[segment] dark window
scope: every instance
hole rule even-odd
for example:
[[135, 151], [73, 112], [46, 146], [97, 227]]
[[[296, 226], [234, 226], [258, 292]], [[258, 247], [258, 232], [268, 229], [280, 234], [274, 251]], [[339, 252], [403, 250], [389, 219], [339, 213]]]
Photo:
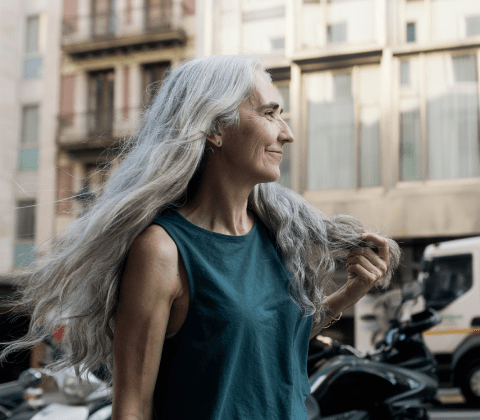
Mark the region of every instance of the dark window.
[[442, 309], [467, 292], [472, 286], [472, 255], [469, 254], [444, 257], [439, 257], [434, 259], [431, 265], [429, 275], [425, 283], [425, 295], [426, 305], [438, 310]]
[[111, 35], [115, 33], [116, 27], [115, 0], [92, 0], [92, 13], [91, 28], [93, 37], [100, 36]]
[[285, 38], [283, 37], [279, 37], [281, 38], [272, 38], [271, 40], [271, 44], [272, 50], [284, 50], [285, 46]]
[[407, 42], [415, 42], [416, 40], [416, 26], [415, 22], [409, 22], [411, 23], [407, 23]]
[[345, 42], [346, 40], [346, 31], [347, 29], [346, 22], [341, 22], [343, 23], [340, 23], [328, 25], [327, 30], [327, 41], [328, 43], [332, 43]]
[[114, 71], [112, 70], [90, 73], [89, 78], [89, 105], [88, 126], [90, 134], [99, 134], [112, 132], [114, 111]]
[[147, 105], [150, 104], [159, 88], [160, 84], [164, 77], [166, 71], [171, 64], [167, 62], [162, 62], [160, 63], [153, 63], [145, 65], [143, 69], [143, 86], [144, 98], [143, 102]]
[[17, 209], [16, 238], [19, 240], [30, 240], [34, 239], [35, 235], [35, 204], [36, 204], [35, 200], [22, 200], [17, 203]]

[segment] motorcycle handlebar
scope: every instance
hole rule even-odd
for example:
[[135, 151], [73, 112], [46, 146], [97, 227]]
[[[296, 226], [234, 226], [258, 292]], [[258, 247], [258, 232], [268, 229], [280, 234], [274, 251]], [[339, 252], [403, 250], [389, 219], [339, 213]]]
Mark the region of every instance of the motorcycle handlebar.
[[441, 316], [434, 309], [428, 308], [426, 310], [416, 314], [412, 315], [411, 319], [404, 325], [399, 328], [400, 333], [409, 336], [425, 331], [440, 323], [441, 321]]

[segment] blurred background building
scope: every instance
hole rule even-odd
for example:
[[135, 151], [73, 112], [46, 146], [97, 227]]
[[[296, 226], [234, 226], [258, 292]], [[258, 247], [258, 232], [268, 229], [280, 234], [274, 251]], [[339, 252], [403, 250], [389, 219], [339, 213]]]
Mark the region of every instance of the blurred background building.
[[[10, 274], [14, 268], [25, 264], [36, 244], [46, 241], [52, 234], [56, 183], [54, 170], [56, 157], [55, 135], [57, 128], [56, 123], [59, 105], [58, 101], [60, 44], [59, 36], [61, 5], [60, 1], [32, 0], [1, 0], [0, 5], [0, 235], [0, 296], [10, 293], [13, 286]], [[24, 319], [10, 320], [8, 324], [0, 317], [0, 340], [8, 334], [20, 335], [27, 325]], [[28, 359], [20, 355], [18, 364], [7, 364], [2, 373], [2, 379], [17, 375], [28, 363]]]
[[[379, 229], [399, 241], [406, 256], [396, 278], [397, 283], [413, 280], [416, 262], [427, 243], [480, 234], [479, 84], [480, 0], [206, 0], [98, 0], [3, 0], [0, 4], [0, 90], [1, 158], [0, 281], [4, 288], [10, 288], [10, 273], [25, 262], [29, 250], [69, 224], [91, 200], [116, 160], [115, 145], [131, 132], [143, 107], [147, 106], [165, 69], [191, 57], [215, 54], [244, 54], [258, 57], [270, 72], [284, 100], [284, 116], [293, 129], [297, 142], [286, 146], [280, 182], [303, 195], [311, 203], [327, 214], [347, 213], [357, 216], [373, 229]], [[353, 311], [345, 315], [341, 325], [349, 342], [353, 336]]]

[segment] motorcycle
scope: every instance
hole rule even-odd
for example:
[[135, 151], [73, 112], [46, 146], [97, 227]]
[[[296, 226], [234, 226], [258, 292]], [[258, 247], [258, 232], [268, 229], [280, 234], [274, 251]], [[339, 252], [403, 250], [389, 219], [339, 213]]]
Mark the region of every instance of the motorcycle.
[[[104, 382], [91, 374], [77, 378], [73, 370], [65, 369], [57, 372], [53, 372], [43, 369], [29, 369], [21, 373], [18, 380], [0, 385], [0, 420], [57, 420], [61, 419], [78, 420], [111, 420], [112, 404], [108, 401], [111, 391]], [[55, 385], [54, 389], [44, 391], [45, 384], [53, 380]]]
[[415, 299], [421, 294], [422, 288], [419, 283], [405, 284], [402, 290], [402, 300], [396, 311], [389, 330], [373, 352], [363, 353], [348, 345], [333, 344], [326, 349], [309, 357], [308, 366], [311, 391], [306, 403], [308, 420], [427, 420], [428, 416], [425, 404], [431, 402], [435, 404], [439, 403], [436, 395], [438, 380], [435, 374], [435, 359], [423, 342], [421, 333], [439, 323], [441, 319], [436, 311], [429, 309], [414, 315], [406, 322], [401, 322], [399, 315], [402, 307], [407, 301]]

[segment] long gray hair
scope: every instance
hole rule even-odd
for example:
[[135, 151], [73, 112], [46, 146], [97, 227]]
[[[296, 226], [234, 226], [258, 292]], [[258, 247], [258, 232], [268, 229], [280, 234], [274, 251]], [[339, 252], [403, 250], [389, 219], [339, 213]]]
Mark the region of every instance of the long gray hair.
[[[39, 256], [33, 264], [25, 269], [19, 293], [14, 303], [16, 312], [28, 314], [31, 318], [28, 335], [11, 344], [2, 352], [2, 357], [13, 351], [31, 347], [53, 334], [59, 326], [66, 325], [66, 332], [62, 340], [66, 350], [65, 356], [51, 367], [73, 365], [77, 372], [96, 369], [103, 362], [112, 372], [114, 324], [120, 282], [127, 253], [134, 239], [168, 206], [180, 205], [187, 200], [188, 185], [199, 171], [206, 146], [206, 136], [221, 127], [232, 127], [239, 123], [238, 106], [255, 92], [255, 70], [263, 71], [258, 61], [243, 56], [212, 56], [188, 61], [167, 75], [148, 110], [142, 115], [136, 131], [126, 142], [122, 161], [103, 188], [102, 193], [89, 210], [69, 226], [51, 242], [51, 249]], [[313, 316], [315, 325], [323, 322], [325, 309], [322, 303], [326, 286], [330, 281], [339, 261], [345, 260], [349, 250], [360, 244], [363, 225], [357, 219], [347, 216], [328, 218], [313, 209], [298, 195], [276, 183], [258, 184], [249, 196], [249, 205], [267, 226], [293, 279], [292, 296], [306, 316]], [[400, 252], [396, 243], [390, 240], [390, 268], [383, 281], [385, 286], [399, 262]]]

